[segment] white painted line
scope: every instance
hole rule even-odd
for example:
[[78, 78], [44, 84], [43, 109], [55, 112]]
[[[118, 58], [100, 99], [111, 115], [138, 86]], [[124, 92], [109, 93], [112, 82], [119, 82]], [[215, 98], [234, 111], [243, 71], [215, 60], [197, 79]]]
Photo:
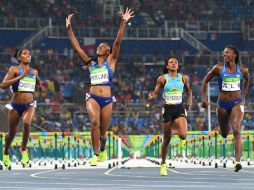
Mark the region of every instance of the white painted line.
[[50, 178], [48, 177], [41, 177], [36, 175], [38, 175], [48, 173], [55, 171], [58, 171], [56, 170], [51, 170], [47, 171], [39, 172], [29, 175], [32, 177], [37, 178]]
[[106, 175], [110, 175], [112, 174], [108, 174], [111, 172], [117, 168], [118, 167], [114, 167], [104, 173]]

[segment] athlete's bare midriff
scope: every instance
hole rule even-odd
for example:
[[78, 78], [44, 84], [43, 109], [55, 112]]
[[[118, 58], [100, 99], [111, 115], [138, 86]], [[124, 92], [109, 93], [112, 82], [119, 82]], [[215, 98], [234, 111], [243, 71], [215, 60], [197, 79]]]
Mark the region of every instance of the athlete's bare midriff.
[[234, 100], [238, 98], [241, 98], [241, 94], [240, 91], [236, 91], [238, 92], [220, 92], [218, 96], [219, 99], [223, 101], [230, 101]]
[[14, 103], [19, 104], [25, 104], [33, 102], [33, 93], [29, 93], [15, 92], [13, 95], [12, 100]]
[[111, 96], [111, 91], [110, 86], [91, 86], [90, 91], [90, 93], [95, 95], [98, 96], [107, 97]]

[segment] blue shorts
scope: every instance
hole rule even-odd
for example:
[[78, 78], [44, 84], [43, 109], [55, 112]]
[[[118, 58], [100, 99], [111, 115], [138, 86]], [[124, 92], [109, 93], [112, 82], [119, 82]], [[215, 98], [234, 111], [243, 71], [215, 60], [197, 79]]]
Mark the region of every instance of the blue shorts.
[[7, 104], [6, 107], [7, 109], [12, 110], [12, 109], [16, 110], [19, 114], [21, 117], [22, 115], [30, 106], [35, 106], [36, 108], [36, 103], [35, 101], [30, 103], [24, 104], [17, 104], [12, 101], [11, 100], [10, 104]]
[[230, 101], [223, 101], [218, 99], [217, 103], [220, 107], [224, 109], [229, 113], [230, 113], [233, 107], [237, 104], [238, 104], [244, 100], [241, 98], [237, 98], [237, 99]]
[[103, 97], [88, 93], [86, 95], [86, 102], [89, 98], [93, 98], [99, 105], [101, 109], [102, 108], [109, 104], [113, 102], [113, 98], [112, 96], [108, 97]]

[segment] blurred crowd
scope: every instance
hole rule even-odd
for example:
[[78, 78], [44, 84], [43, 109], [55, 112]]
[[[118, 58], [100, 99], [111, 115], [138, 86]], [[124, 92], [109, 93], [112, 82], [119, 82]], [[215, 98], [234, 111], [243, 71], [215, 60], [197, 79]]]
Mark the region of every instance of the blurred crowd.
[[111, 19], [104, 15], [108, 12], [103, 10], [106, 8], [110, 8], [107, 4], [110, 0], [105, 1], [103, 0], [36, 0], [32, 1], [24, 0], [0, 0], [0, 18], [8, 18], [11, 20], [15, 17], [22, 17], [29, 18], [33, 17], [40, 18], [51, 18], [54, 25], [62, 25], [65, 21], [66, 15], [70, 13], [75, 13], [78, 17], [77, 22], [80, 27], [89, 26], [95, 27], [104, 25], [111, 27], [118, 23], [118, 19], [114, 17], [119, 13], [119, 11], [125, 7], [129, 7], [136, 11], [135, 17], [133, 24], [137, 26], [163, 26], [165, 21], [170, 21], [183, 20], [194, 24], [198, 21], [209, 21], [219, 20], [223, 21], [244, 19], [248, 22], [253, 23], [254, 13], [254, 3], [250, 0], [223, 0], [225, 1], [217, 0], [162, 0], [158, 1], [150, 0], [111, 0], [114, 11]]
[[[123, 7], [129, 7], [135, 10], [135, 18], [131, 23], [138, 27], [160, 27], [165, 25], [165, 21], [186, 21], [194, 28], [197, 21], [218, 21], [243, 20], [250, 25], [254, 25], [254, 2], [250, 0], [164, 0], [157, 1], [151, 0], [114, 0], [114, 13], [111, 18], [107, 19], [104, 0], [35, 0], [31, 1], [25, 0], [0, 0], [0, 19], [5, 18], [8, 22], [12, 22], [14, 18], [51, 18], [52, 24], [62, 26], [68, 13], [74, 13], [78, 17], [72, 21], [80, 28], [106, 26], [110, 28], [119, 24], [119, 18], [116, 16]], [[34, 130], [49, 131], [89, 131], [90, 124], [84, 104], [85, 93], [89, 91], [89, 74], [87, 69], [80, 66], [80, 62], [72, 49], [65, 48], [64, 53], [54, 49], [34, 49], [32, 53], [32, 67], [36, 68], [47, 89], [46, 96], [35, 92], [35, 97], [39, 104], [33, 123]], [[110, 129], [118, 134], [158, 134], [161, 130], [161, 114], [162, 96], [151, 102], [147, 101], [148, 92], [153, 90], [158, 76], [162, 74], [166, 58], [157, 51], [151, 52], [151, 55], [141, 55], [137, 52], [131, 56], [121, 55], [119, 59], [112, 88], [112, 93], [116, 98]], [[198, 53], [194, 55], [184, 51], [179, 50], [169, 52], [168, 56], [174, 56], [178, 58], [180, 66], [180, 71], [189, 75], [193, 94], [193, 106], [188, 118], [189, 130], [208, 130], [206, 111], [201, 108], [200, 100], [201, 82], [204, 76], [213, 66], [221, 61], [221, 56]], [[10, 66], [18, 63], [12, 56], [13, 48], [1, 47], [0, 81], [2, 81]], [[254, 80], [254, 71], [250, 64], [254, 62], [254, 53], [242, 54], [242, 62], [250, 68], [251, 80], [247, 110], [253, 110]], [[215, 111], [217, 95], [216, 82], [212, 87], [211, 97], [213, 102], [212, 109], [212, 129], [216, 130], [218, 126]], [[254, 129], [253, 112], [246, 112], [243, 123], [243, 129]], [[3, 105], [9, 101], [12, 95], [9, 90], [0, 89], [0, 100]], [[145, 56], [149, 56], [151, 64], [145, 64]]]
[[[35, 97], [39, 104], [33, 124], [36, 130], [57, 131], [88, 131], [90, 124], [84, 103], [84, 95], [89, 89], [89, 74], [87, 69], [80, 66], [78, 59], [71, 50], [66, 50], [67, 54], [60, 54], [51, 49], [42, 51], [38, 49], [34, 49], [31, 66], [38, 69], [40, 77], [44, 82], [44, 84], [47, 88], [46, 96], [39, 93], [35, 93]], [[148, 92], [153, 90], [158, 76], [162, 74], [164, 66], [166, 60], [159, 65], [147, 65], [138, 61], [136, 62], [123, 56], [120, 56], [112, 86], [112, 94], [116, 97], [116, 101], [113, 106], [114, 112], [111, 123], [110, 129], [116, 133], [121, 134], [155, 134], [161, 132], [161, 108], [163, 103], [161, 95], [155, 101], [147, 101]], [[190, 130], [208, 130], [206, 111], [201, 107], [201, 99], [200, 95], [201, 87], [201, 82], [205, 74], [212, 66], [220, 61], [221, 57], [217, 57], [213, 55], [189, 55], [185, 53], [186, 55], [179, 58], [180, 71], [189, 75], [190, 79], [190, 83], [193, 93], [193, 106], [188, 118]], [[13, 50], [9, 48], [3, 51], [8, 54], [4, 56], [0, 60], [4, 60], [0, 67], [0, 81], [4, 77], [10, 65], [16, 64], [11, 55]], [[215, 113], [217, 94], [215, 90], [211, 97], [213, 102], [212, 111], [212, 129], [218, 128]], [[10, 91], [1, 89], [0, 92], [0, 100], [3, 104], [9, 102], [12, 95]], [[247, 113], [243, 123], [243, 129], [253, 129], [252, 120], [253, 114]], [[253, 70], [248, 61], [254, 60], [254, 54], [243, 58], [244, 64], [250, 67], [251, 77], [254, 75]], [[249, 93], [249, 98], [248, 102], [253, 102], [253, 83], [253, 77], [252, 78]], [[253, 105], [249, 104], [247, 110], [251, 110]], [[218, 88], [215, 80], [214, 89]], [[200, 67], [200, 63], [204, 63], [205, 66]]]

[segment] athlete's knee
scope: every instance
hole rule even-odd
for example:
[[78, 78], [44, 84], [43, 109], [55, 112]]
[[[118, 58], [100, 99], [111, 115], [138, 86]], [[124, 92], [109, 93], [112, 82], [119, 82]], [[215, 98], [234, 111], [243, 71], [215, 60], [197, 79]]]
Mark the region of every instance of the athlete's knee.
[[166, 145], [170, 143], [171, 137], [169, 136], [165, 137], [163, 139], [163, 144], [167, 144]]
[[241, 134], [241, 130], [239, 129], [234, 128], [233, 131], [233, 135], [236, 136], [240, 136]]
[[186, 132], [182, 132], [178, 135], [181, 140], [185, 140], [187, 136], [187, 130]]
[[31, 126], [31, 122], [29, 121], [25, 121], [27, 120], [23, 121], [24, 129], [29, 129]]
[[100, 123], [99, 119], [92, 119], [91, 122], [91, 126], [92, 128], [96, 128], [99, 127]]
[[11, 134], [13, 133], [9, 133], [6, 135], [6, 139], [11, 139], [12, 141], [15, 137], [15, 133]]

